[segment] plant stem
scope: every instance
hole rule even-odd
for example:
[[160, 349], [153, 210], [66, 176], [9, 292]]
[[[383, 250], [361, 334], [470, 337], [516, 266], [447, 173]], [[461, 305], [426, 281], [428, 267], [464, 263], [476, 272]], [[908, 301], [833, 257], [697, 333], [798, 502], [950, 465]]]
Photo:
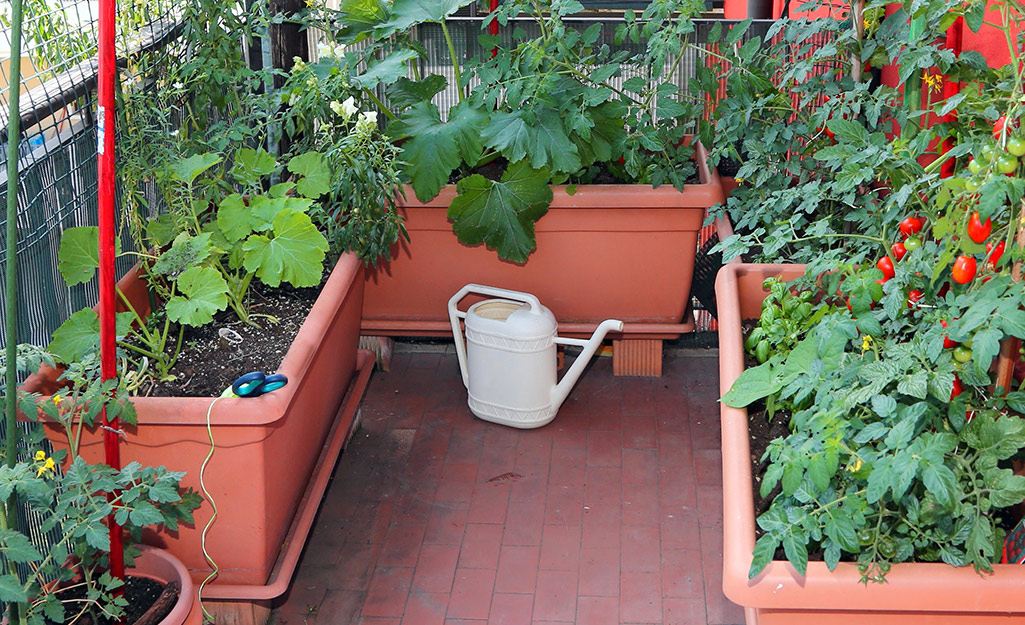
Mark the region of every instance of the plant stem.
[[384, 104], [373, 92], [366, 88], [363, 88], [364, 93], [368, 96], [375, 105], [379, 107], [386, 117], [393, 121], [398, 119], [396, 115], [387, 108]]
[[447, 27], [446, 20], [442, 19], [440, 23], [449, 51], [454, 72], [454, 79], [456, 83], [457, 91], [459, 102], [463, 102], [465, 98], [461, 81], [461, 70], [460, 65], [451, 36]]

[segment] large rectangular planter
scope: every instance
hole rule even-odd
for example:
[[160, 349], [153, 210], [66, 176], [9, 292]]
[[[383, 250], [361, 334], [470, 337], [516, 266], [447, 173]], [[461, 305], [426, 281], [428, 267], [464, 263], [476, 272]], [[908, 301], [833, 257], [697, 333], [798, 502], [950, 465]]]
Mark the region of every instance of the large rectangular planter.
[[457, 189], [450, 184], [429, 202], [419, 202], [409, 187], [400, 206], [410, 238], [393, 247], [390, 259], [367, 271], [362, 325], [364, 334], [391, 335], [451, 335], [446, 300], [464, 285], [472, 282], [532, 293], [554, 313], [563, 331], [589, 335], [601, 320], [614, 317], [628, 323], [624, 335], [646, 338], [672, 338], [689, 329], [682, 326], [688, 309], [698, 235], [707, 208], [723, 199], [717, 174], [707, 166], [705, 149], [698, 145], [697, 156], [700, 184], [687, 185], [682, 193], [667, 185], [655, 189], [645, 185], [579, 185], [571, 196], [565, 186], [553, 187], [554, 199], [548, 211], [536, 224], [537, 248], [523, 265], [503, 260], [484, 246], [467, 246], [458, 241], [446, 216]]
[[[721, 405], [723, 481], [724, 592], [730, 600], [744, 607], [747, 625], [854, 624], [860, 625], [926, 623], [962, 624], [1025, 623], [1025, 566], [994, 564], [994, 575], [978, 574], [970, 567], [956, 568], [943, 563], [903, 563], [894, 565], [883, 583], [862, 584], [856, 563], [842, 563], [831, 573], [823, 562], [810, 562], [803, 577], [786, 561], [774, 561], [756, 578], [748, 579], [755, 539], [755, 526], [747, 410]], [[724, 394], [744, 370], [742, 320], [758, 318], [765, 293], [760, 286], [765, 278], [778, 275], [788, 280], [804, 274], [804, 265], [729, 264], [720, 271], [716, 284], [719, 313], [720, 386]]]
[[[306, 534], [296, 535], [294, 523], [301, 515], [310, 522], [320, 499], [307, 491], [313, 472], [327, 462], [328, 476], [341, 445], [332, 446], [333, 457], [325, 456], [327, 438], [337, 439], [348, 434], [370, 369], [356, 377], [360, 314], [362, 307], [363, 268], [357, 257], [346, 255], [339, 260], [279, 368], [289, 381], [286, 387], [260, 397], [220, 399], [209, 414], [216, 448], [205, 472], [205, 484], [216, 503], [219, 513], [207, 537], [207, 549], [221, 570], [216, 580], [203, 594], [218, 598], [218, 587], [234, 587], [233, 597], [240, 596], [238, 587], [267, 585], [283, 547], [291, 548], [297, 558]], [[210, 448], [207, 432], [207, 412], [215, 398], [170, 398], [142, 397], [132, 399], [138, 415], [138, 426], [125, 426], [121, 446], [122, 463], [137, 461], [145, 465], [161, 465], [187, 473], [183, 485], [199, 490], [200, 467]], [[186, 564], [195, 580], [203, 580], [211, 570], [202, 553], [201, 532], [213, 512], [206, 500], [195, 514], [195, 525], [145, 536], [145, 542], [167, 549]], [[150, 311], [145, 286], [135, 271], [119, 283], [138, 310]], [[94, 430], [84, 434], [80, 453], [90, 462], [103, 462], [102, 432]], [[31, 377], [23, 387], [30, 392], [53, 393], [57, 388], [56, 373], [50, 369]], [[46, 424], [55, 442], [63, 436], [54, 423]], [[306, 508], [297, 512], [301, 497]]]

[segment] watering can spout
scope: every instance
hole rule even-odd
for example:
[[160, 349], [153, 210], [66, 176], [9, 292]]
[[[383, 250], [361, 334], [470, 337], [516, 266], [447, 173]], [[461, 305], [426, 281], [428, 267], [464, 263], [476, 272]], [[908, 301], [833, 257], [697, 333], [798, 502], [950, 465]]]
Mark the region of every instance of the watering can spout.
[[558, 410], [567, 397], [590, 360], [609, 332], [621, 332], [623, 328], [623, 321], [609, 319], [602, 322], [596, 329], [591, 338], [585, 341], [572, 339], [556, 338], [557, 343], [582, 346], [582, 350], [562, 379], [552, 390], [551, 404], [554, 410]]

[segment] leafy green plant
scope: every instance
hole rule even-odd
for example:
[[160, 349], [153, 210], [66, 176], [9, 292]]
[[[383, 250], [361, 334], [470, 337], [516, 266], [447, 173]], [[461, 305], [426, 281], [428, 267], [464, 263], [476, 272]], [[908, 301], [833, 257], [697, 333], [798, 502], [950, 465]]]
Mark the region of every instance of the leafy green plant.
[[[354, 252], [366, 263], [376, 265], [379, 258], [388, 256], [392, 245], [402, 236], [407, 236], [394, 200], [400, 192], [398, 153], [400, 149], [379, 132], [376, 112], [359, 110], [355, 99], [359, 92], [336, 67], [326, 71], [327, 65], [308, 65], [297, 58], [280, 92], [281, 110], [276, 122], [290, 141], [290, 154], [300, 157], [289, 162], [289, 172], [306, 177], [298, 184], [308, 186], [313, 182], [311, 167], [317, 169], [316, 200], [307, 211], [329, 243], [331, 256], [335, 257], [344, 252]], [[306, 189], [300, 188], [299, 193], [309, 193]]]
[[[424, 202], [437, 195], [442, 186], [454, 180], [459, 194], [447, 213], [460, 240], [471, 245], [484, 243], [505, 259], [523, 263], [535, 248], [534, 223], [545, 214], [553, 196], [549, 184], [592, 182], [604, 169], [625, 181], [682, 188], [694, 169], [691, 159], [693, 148], [683, 139], [689, 125], [700, 112], [700, 99], [677, 88], [670, 82], [694, 31], [692, 19], [704, 5], [688, 0], [654, 0], [638, 19], [631, 11], [614, 39], [643, 47], [636, 55], [601, 43], [601, 25], [595, 24], [581, 32], [567, 25], [567, 19], [584, 8], [574, 0], [505, 2], [484, 21], [484, 29], [495, 20], [505, 26], [522, 14], [532, 20], [539, 35], [531, 37], [518, 27], [514, 32], [515, 44], [507, 50], [496, 37], [481, 34], [479, 55], [464, 64], [459, 61], [446, 20], [470, 0], [454, 0], [426, 7], [414, 0], [392, 2], [344, 2], [334, 14], [336, 45], [364, 42], [362, 49], [340, 55], [341, 72], [388, 117], [387, 133], [401, 145], [405, 172], [417, 197]], [[449, 49], [459, 102], [444, 112], [431, 100], [448, 85], [441, 75], [420, 76], [417, 62], [424, 50], [411, 37], [412, 28], [422, 24], [439, 24]], [[497, 172], [486, 177], [476, 170], [497, 166]], [[373, 91], [383, 88], [387, 94], [387, 105]], [[612, 82], [617, 77], [627, 77], [620, 88]]]
[[[101, 408], [106, 408], [108, 417], [134, 423], [134, 411], [123, 382], [100, 379], [98, 358], [95, 351], [66, 368], [59, 380], [67, 385], [51, 397], [21, 393], [16, 401], [26, 415], [50, 419], [65, 427], [68, 448], [51, 456], [38, 447], [43, 435], [39, 426], [23, 442], [32, 451], [29, 458], [8, 466], [0, 466], [0, 496], [5, 500], [14, 492], [40, 522], [43, 534], [55, 533], [56, 539], [46, 546], [11, 527], [0, 527], [0, 602], [20, 604], [22, 621], [32, 625], [48, 622], [71, 623], [122, 618], [127, 603], [119, 591], [122, 584], [106, 571], [110, 542], [106, 519], [112, 515], [131, 540], [126, 542], [126, 562], [130, 564], [138, 551], [134, 543], [140, 541], [143, 528], [163, 526], [175, 531], [179, 523], [193, 523], [192, 511], [201, 503], [196, 493], [179, 489], [183, 473], [131, 463], [119, 470], [101, 464], [89, 465], [77, 453], [82, 427], [93, 427]], [[10, 364], [25, 372], [35, 372], [41, 364], [55, 365], [54, 356], [34, 346], [23, 345], [18, 347], [18, 362]], [[21, 577], [14, 566], [25, 565], [30, 575]]]

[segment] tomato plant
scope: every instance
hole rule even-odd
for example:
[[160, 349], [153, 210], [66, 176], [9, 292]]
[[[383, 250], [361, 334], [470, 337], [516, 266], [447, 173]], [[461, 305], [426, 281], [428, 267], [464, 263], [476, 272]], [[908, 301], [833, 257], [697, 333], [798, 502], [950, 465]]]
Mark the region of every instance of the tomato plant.
[[900, 231], [904, 234], [905, 237], [909, 237], [920, 232], [923, 228], [925, 222], [921, 218], [915, 217], [908, 217], [900, 222], [899, 227]]
[[902, 260], [907, 252], [905, 244], [901, 242], [896, 242], [891, 245], [891, 251], [894, 257], [898, 262]]
[[978, 211], [973, 211], [968, 222], [967, 231], [969, 238], [976, 243], [982, 243], [989, 237], [992, 231], [992, 218], [987, 218], [985, 223], [981, 222]]
[[895, 276], [895, 271], [893, 262], [891, 258], [887, 256], [884, 256], [877, 261], [877, 268], [884, 274], [884, 280], [887, 280]]
[[972, 281], [975, 277], [977, 269], [976, 265], [976, 261], [972, 256], [961, 255], [956, 259], [952, 269], [952, 277], [954, 281], [960, 284], [966, 284]]

